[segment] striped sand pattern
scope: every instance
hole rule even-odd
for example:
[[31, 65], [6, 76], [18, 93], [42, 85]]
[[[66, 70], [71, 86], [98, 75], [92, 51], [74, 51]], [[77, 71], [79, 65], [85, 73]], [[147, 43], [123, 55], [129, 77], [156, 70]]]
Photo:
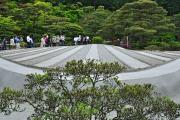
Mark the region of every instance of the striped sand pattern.
[[175, 59], [180, 58], [179, 53], [175, 53], [169, 52], [168, 53], [164, 52], [157, 52], [137, 51], [129, 50], [119, 47], [115, 46], [103, 45], [91, 44], [93, 45], [75, 46], [64, 46], [58, 47], [38, 48], [23, 49], [8, 51], [1, 51], [0, 54], [1, 54], [3, 58], [9, 59], [9, 60], [18, 62], [25, 65], [35, 66], [40, 67], [50, 67], [63, 66], [69, 61], [73, 60], [77, 60], [84, 59], [82, 60], [89, 59], [95, 59], [104, 62], [117, 62], [127, 67], [129, 71], [130, 70], [133, 70], [145, 68], [149, 68], [164, 64], [170, 61]]
[[89, 51], [86, 56], [86, 59], [92, 59], [99, 60], [99, 56], [98, 52], [97, 45], [92, 45]]
[[140, 51], [136, 51], [137, 53], [147, 56], [157, 59], [164, 61], [171, 61], [173, 59], [169, 58], [160, 56], [149, 53]]
[[41, 49], [34, 49], [30, 51], [26, 51], [14, 53], [3, 55], [1, 56], [7, 57], [19, 55], [24, 54], [30, 53], [42, 50], [47, 49], [49, 48], [43, 48]]
[[8, 50], [0, 51], [0, 55], [12, 54], [20, 52], [31, 51], [31, 50], [40, 49], [38, 48], [25, 48], [23, 49], [14, 49]]
[[82, 48], [83, 48], [83, 46], [79, 46], [75, 48], [74, 49], [64, 53], [58, 56], [45, 61], [37, 64], [34, 66], [43, 67], [47, 67], [51, 66], [64, 59], [70, 56], [78, 51]]
[[129, 56], [117, 50], [112, 47], [108, 46], [104, 46], [113, 54], [120, 60], [125, 64], [130, 67], [136, 69], [149, 67], [149, 65], [145, 63], [141, 62], [140, 61]]
[[180, 56], [180, 52], [178, 55], [178, 53], [166, 52], [165, 53], [167, 54], [176, 56]]
[[68, 47], [59, 47], [61, 48], [56, 48], [56, 49], [45, 52], [38, 54], [37, 54], [30, 56], [25, 57], [16, 59], [13, 61], [25, 61], [26, 60], [35, 58], [40, 56], [47, 55], [51, 53], [55, 52], [59, 50], [67, 48]]
[[138, 60], [151, 66], [156, 66], [164, 63], [164, 62], [157, 59], [151, 58], [153, 57], [148, 57], [144, 55], [140, 54], [137, 53], [132, 50], [123, 49], [120, 47], [114, 47], [115, 49], [119, 51], [124, 53], [125, 54], [134, 58]]

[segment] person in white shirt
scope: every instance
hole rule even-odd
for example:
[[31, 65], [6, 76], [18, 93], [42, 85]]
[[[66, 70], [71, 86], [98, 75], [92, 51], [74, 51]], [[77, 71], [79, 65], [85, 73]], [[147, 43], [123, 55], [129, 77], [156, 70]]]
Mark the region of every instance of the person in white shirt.
[[60, 38], [60, 45], [64, 45], [65, 43], [65, 35], [61, 35]]
[[86, 43], [89, 44], [90, 44], [90, 40], [89, 36], [86, 36]]
[[79, 40], [79, 37], [74, 37], [74, 44], [77, 45]]
[[11, 48], [14, 48], [15, 46], [14, 37], [10, 39], [10, 44]]
[[27, 36], [27, 40], [28, 48], [31, 48], [33, 44], [33, 41], [31, 37], [29, 36]]

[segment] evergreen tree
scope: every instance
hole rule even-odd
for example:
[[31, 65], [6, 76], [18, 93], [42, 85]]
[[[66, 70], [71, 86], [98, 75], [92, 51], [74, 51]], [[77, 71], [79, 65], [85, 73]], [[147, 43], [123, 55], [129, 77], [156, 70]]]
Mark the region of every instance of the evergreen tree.
[[167, 16], [167, 11], [165, 10], [161, 7], [155, 2], [150, 0], [138, 0], [140, 1], [125, 4], [122, 8], [116, 11], [112, 16], [108, 18], [104, 28], [103, 30], [105, 35], [106, 35], [108, 31], [112, 37], [131, 36], [131, 38], [135, 39], [135, 38], [143, 42], [143, 41], [152, 39], [153, 36], [156, 36], [166, 32], [170, 32], [175, 29], [175, 25], [171, 23], [170, 19]]

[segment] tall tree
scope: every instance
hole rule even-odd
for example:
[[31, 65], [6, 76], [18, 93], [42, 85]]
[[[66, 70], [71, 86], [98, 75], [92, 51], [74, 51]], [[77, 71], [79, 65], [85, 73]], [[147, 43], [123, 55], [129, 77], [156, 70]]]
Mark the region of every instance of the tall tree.
[[86, 14], [80, 21], [80, 24], [85, 30], [88, 35], [93, 36], [97, 35], [98, 33], [96, 32], [99, 32], [97, 31], [101, 29], [105, 20], [110, 14], [111, 12], [107, 10], [105, 10], [103, 6], [99, 6], [98, 9], [94, 10], [94, 12], [90, 12], [89, 15], [87, 12], [87, 16]]
[[179, 41], [180, 39], [180, 13], [173, 16], [173, 21], [176, 26], [176, 34]]
[[135, 38], [142, 41], [142, 42], [146, 40], [152, 39], [152, 36], [159, 35], [162, 33], [169, 32], [173, 30], [174, 30], [175, 26], [170, 20], [167, 16], [167, 11], [165, 10], [161, 7], [155, 2], [150, 0], [138, 0], [140, 1], [125, 4], [122, 8], [116, 11], [112, 16], [108, 18], [103, 31], [111, 33], [115, 36], [113, 37], [129, 36], [133, 37], [134, 40]]
[[180, 0], [155, 0], [157, 3], [167, 10], [169, 15], [173, 15], [179, 13], [180, 11], [180, 6], [179, 8], [180, 4]]
[[2, 15], [3, 14], [4, 15], [7, 11], [8, 8], [6, 4], [7, 4], [8, 0], [0, 0], [0, 14]]
[[15, 21], [10, 17], [4, 17], [0, 15], [0, 37], [10, 37], [16, 34], [16, 32], [20, 30], [19, 26], [18, 28]]

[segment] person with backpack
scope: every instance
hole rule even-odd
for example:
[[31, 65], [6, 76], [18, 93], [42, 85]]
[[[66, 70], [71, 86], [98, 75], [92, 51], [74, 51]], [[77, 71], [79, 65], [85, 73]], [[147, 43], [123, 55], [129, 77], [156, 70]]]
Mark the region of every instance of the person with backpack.
[[16, 49], [20, 49], [20, 39], [17, 35], [14, 39], [15, 44], [16, 48]]

